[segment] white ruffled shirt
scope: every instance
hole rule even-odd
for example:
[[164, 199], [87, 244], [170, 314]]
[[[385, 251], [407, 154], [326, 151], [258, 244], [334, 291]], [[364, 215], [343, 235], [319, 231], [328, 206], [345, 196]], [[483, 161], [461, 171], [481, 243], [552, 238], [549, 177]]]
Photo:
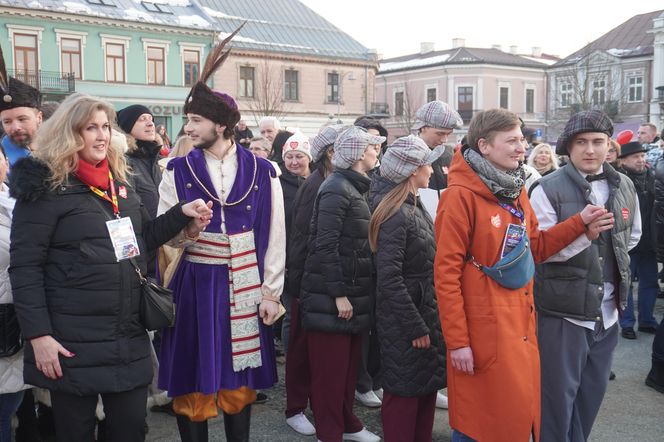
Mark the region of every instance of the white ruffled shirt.
[[[286, 242], [284, 205], [281, 185], [278, 178], [271, 178], [271, 199], [272, 203], [268, 246], [265, 254], [262, 290], [263, 295], [280, 298], [284, 286]], [[238, 164], [236, 146], [233, 145], [222, 160], [207, 150], [204, 150], [207, 169], [216, 193], [220, 200], [225, 201], [233, 186], [237, 172]], [[160, 199], [158, 210], [158, 215], [164, 213], [179, 202], [176, 190], [173, 171], [166, 169], [163, 173], [159, 189]], [[185, 247], [192, 243], [184, 239], [184, 232], [180, 232], [180, 234], [167, 243], [174, 247]], [[223, 221], [224, 215], [222, 207], [222, 232], [226, 233], [226, 227]]]

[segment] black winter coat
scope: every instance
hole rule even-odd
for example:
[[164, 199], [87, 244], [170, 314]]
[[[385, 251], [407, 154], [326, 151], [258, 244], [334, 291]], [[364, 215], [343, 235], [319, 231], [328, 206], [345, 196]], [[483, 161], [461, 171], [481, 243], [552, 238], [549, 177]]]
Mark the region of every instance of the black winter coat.
[[288, 239], [287, 250], [288, 285], [291, 295], [298, 298], [300, 297], [301, 285], [305, 263], [308, 252], [308, 242], [311, 220], [318, 191], [324, 180], [324, 172], [323, 168], [319, 168], [310, 175], [299, 188], [292, 203], [292, 217], [290, 221], [290, 231]]
[[[321, 184], [315, 204], [310, 227], [309, 250], [302, 279], [300, 304], [302, 311], [303, 324], [306, 329], [335, 333], [356, 334], [371, 329], [374, 300], [372, 255], [368, 243], [368, 227], [370, 212], [365, 195], [369, 189], [370, 181], [368, 177], [350, 169], [337, 169]], [[335, 299], [346, 296], [354, 308], [351, 320], [339, 319]]]
[[655, 251], [656, 232], [654, 207], [655, 201], [655, 174], [649, 167], [641, 174], [636, 173], [624, 167], [618, 170], [627, 175], [634, 184], [639, 203], [641, 218], [642, 230], [642, 234], [638, 244], [629, 253], [637, 253], [642, 252], [651, 253]]
[[293, 174], [283, 165], [279, 165], [283, 173], [279, 176], [284, 200], [284, 206], [286, 226], [286, 238], [288, 239], [291, 229], [291, 219], [295, 196], [299, 188], [304, 183], [305, 178]]
[[[33, 158], [25, 158], [13, 166], [10, 184], [10, 194], [17, 199], [12, 226], [9, 270], [16, 309], [23, 334], [28, 339], [49, 334], [76, 356], [69, 358], [60, 356], [64, 377], [54, 381], [47, 378], [36, 368], [32, 347], [26, 344], [24, 373], [25, 383], [77, 395], [127, 391], [150, 383], [153, 375], [148, 334], [139, 321], [139, 301], [141, 290], [137, 274], [128, 260], [117, 262], [106, 225], [108, 218], [94, 199], [98, 200], [106, 210], [108, 216], [113, 217], [112, 205], [93, 194], [86, 185], [72, 175], [68, 183], [53, 190], [47, 187], [48, 166]], [[145, 252], [155, 249], [181, 231], [189, 221], [178, 205], [153, 221], [131, 187], [116, 181], [116, 189], [123, 185], [127, 188], [127, 198], [118, 197], [120, 215], [131, 219], [141, 253], [137, 260], [142, 271], [146, 271]]]
[[[410, 195], [397, 213], [382, 223], [379, 233], [375, 260], [377, 277], [376, 294], [376, 326], [380, 348], [382, 384], [384, 389], [393, 394], [406, 397], [421, 396], [432, 393], [446, 386], [445, 345], [441, 330], [433, 279], [433, 265], [436, 246], [432, 220], [418, 199]], [[374, 210], [389, 191], [395, 187], [394, 183], [382, 177], [376, 177], [372, 183], [370, 195], [371, 206]], [[431, 345], [428, 349], [413, 348], [412, 340], [429, 334]]]
[[655, 201], [654, 205], [655, 229], [655, 246], [658, 262], [664, 262], [664, 158], [660, 158], [657, 162], [655, 168]]
[[[158, 161], [160, 157], [159, 153], [161, 146], [155, 143], [137, 140], [135, 149], [126, 153], [127, 162], [131, 169], [132, 173], [130, 177], [132, 185], [146, 209], [148, 213], [152, 218], [156, 218], [158, 209], [159, 199], [159, 186], [161, 182], [162, 174]], [[147, 256], [148, 276], [155, 277], [157, 265], [156, 251], [150, 251]]]

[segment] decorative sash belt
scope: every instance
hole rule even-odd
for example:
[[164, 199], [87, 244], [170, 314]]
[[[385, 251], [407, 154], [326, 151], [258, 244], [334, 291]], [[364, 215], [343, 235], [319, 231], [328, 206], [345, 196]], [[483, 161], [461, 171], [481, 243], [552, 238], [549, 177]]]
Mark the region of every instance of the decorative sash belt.
[[262, 299], [261, 282], [257, 262], [253, 231], [231, 235], [216, 233], [201, 232], [198, 241], [186, 248], [184, 259], [192, 263], [228, 266], [231, 336], [233, 368], [236, 373], [250, 367], [254, 368], [262, 365], [259, 329], [258, 306]]

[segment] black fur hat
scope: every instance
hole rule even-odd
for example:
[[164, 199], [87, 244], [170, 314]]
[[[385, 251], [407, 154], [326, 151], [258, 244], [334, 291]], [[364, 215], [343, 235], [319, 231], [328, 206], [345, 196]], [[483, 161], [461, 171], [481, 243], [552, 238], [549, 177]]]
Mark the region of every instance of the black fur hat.
[[41, 105], [41, 94], [37, 89], [17, 79], [7, 75], [6, 67], [2, 50], [0, 45], [0, 111], [21, 107], [30, 107], [39, 109]]
[[230, 54], [230, 50], [223, 52], [224, 48], [240, 30], [244, 25], [243, 23], [240, 27], [213, 48], [207, 58], [199, 80], [192, 88], [185, 102], [183, 110], [184, 114], [191, 113], [200, 115], [216, 123], [223, 125], [232, 130], [240, 119], [240, 113], [237, 105], [233, 97], [225, 93], [213, 90], [205, 84], [212, 75]]

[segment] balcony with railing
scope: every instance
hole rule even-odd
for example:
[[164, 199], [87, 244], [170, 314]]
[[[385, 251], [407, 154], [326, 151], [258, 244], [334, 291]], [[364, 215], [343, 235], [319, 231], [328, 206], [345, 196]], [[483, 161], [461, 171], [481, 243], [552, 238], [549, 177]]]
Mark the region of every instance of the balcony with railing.
[[8, 69], [8, 74], [21, 81], [34, 87], [44, 93], [57, 93], [68, 94], [75, 92], [75, 77], [74, 73], [63, 73], [50, 71], [36, 70], [38, 71]]

